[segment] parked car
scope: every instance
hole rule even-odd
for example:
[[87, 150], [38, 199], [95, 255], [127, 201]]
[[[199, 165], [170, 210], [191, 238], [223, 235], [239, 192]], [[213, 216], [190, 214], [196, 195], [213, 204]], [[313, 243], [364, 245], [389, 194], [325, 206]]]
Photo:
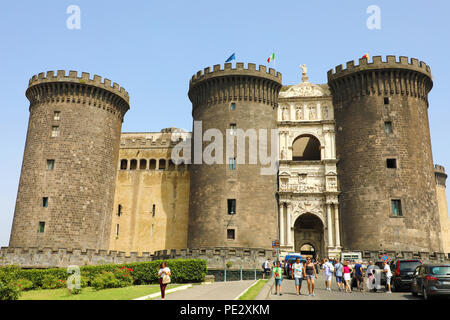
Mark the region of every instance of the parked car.
[[415, 268], [414, 277], [411, 286], [411, 291], [412, 295], [416, 296], [420, 293], [422, 294], [425, 300], [427, 300], [435, 296], [443, 296], [450, 297], [450, 264], [424, 264], [419, 266]]
[[391, 272], [393, 274], [391, 282], [391, 287], [392, 291], [400, 291], [405, 290], [409, 292], [414, 275], [415, 270], [418, 266], [422, 264], [422, 261], [418, 259], [397, 259], [390, 263]]

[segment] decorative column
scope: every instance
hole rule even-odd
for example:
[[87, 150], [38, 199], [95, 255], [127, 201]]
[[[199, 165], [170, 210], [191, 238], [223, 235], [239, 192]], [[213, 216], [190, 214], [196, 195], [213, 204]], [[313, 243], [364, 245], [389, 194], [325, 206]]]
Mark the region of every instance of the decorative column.
[[326, 204], [327, 208], [327, 219], [328, 237], [328, 247], [334, 247], [332, 233], [332, 225], [331, 208], [331, 204]]
[[292, 203], [288, 203], [287, 206], [287, 238], [286, 244], [289, 246], [293, 245], [292, 244], [292, 240], [291, 242], [292, 237], [292, 233], [291, 218], [291, 211]]
[[334, 207], [335, 225], [336, 243], [336, 247], [340, 247], [340, 233], [339, 218], [339, 214], [338, 203], [334, 203]]
[[282, 205], [280, 208], [280, 222], [279, 220], [280, 228], [280, 245], [284, 245], [285, 244], [284, 229], [284, 210], [286, 203], [282, 203]]

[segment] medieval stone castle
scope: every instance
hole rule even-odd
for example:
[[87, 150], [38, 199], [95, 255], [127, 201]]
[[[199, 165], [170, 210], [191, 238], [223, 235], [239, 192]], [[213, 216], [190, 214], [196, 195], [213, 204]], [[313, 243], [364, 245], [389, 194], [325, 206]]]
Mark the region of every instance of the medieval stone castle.
[[[201, 121], [203, 131], [216, 128], [224, 135], [235, 135], [237, 130], [278, 129], [278, 174], [260, 175], [263, 164], [250, 162], [247, 150], [245, 163], [239, 163], [234, 156], [212, 164], [174, 161], [171, 156], [175, 145], [185, 142], [193, 144], [199, 134], [168, 127], [160, 132], [122, 133], [121, 126], [129, 105], [129, 94], [115, 82], [85, 73], [57, 71], [31, 77], [26, 95], [30, 102], [30, 117], [14, 218], [9, 247], [0, 250], [0, 264], [16, 263], [27, 266], [61, 266], [73, 263], [92, 263], [137, 261], [160, 257], [204, 257], [211, 261], [220, 257], [235, 256], [259, 266], [259, 261], [273, 254], [271, 241], [279, 239], [282, 253], [300, 252], [318, 257], [335, 257], [346, 251], [359, 251], [366, 258], [377, 259], [382, 252], [391, 256], [443, 260], [450, 258], [450, 226], [445, 191], [446, 174], [443, 167], [433, 164], [428, 117], [428, 94], [433, 85], [430, 67], [416, 59], [374, 56], [371, 63], [365, 57], [356, 64], [352, 61], [328, 71], [328, 84], [309, 83], [306, 66], [302, 65], [302, 81], [294, 85], [282, 85], [282, 75], [271, 68], [242, 63], [219, 65], [200, 71], [190, 79], [188, 96], [192, 103], [193, 121]], [[203, 149], [209, 145], [203, 140]]]

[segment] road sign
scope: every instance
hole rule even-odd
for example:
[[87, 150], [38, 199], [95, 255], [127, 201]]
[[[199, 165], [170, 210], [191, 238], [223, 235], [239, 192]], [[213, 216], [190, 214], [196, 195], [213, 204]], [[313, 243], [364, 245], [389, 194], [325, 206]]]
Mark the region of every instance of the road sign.
[[272, 243], [272, 248], [280, 248], [280, 241], [278, 240], [273, 240]]
[[389, 258], [387, 254], [383, 254], [381, 257], [381, 259], [385, 262], [389, 261]]

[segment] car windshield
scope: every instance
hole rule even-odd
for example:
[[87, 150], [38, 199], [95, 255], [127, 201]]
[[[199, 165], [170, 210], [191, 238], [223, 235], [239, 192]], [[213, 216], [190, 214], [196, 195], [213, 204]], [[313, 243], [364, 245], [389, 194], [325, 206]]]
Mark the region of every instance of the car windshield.
[[403, 261], [401, 262], [400, 263], [400, 271], [414, 271], [417, 266], [421, 264], [419, 261]]
[[431, 267], [431, 274], [438, 275], [450, 275], [450, 266], [437, 266], [435, 267]]

